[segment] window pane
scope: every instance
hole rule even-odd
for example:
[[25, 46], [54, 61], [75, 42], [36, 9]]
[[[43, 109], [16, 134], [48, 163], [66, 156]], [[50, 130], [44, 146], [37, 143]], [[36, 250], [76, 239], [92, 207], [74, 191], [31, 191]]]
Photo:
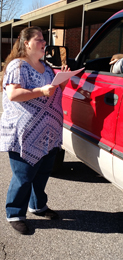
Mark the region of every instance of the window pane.
[[123, 24], [121, 23], [118, 27], [114, 28], [96, 47], [90, 54], [88, 58], [86, 59], [89, 60], [97, 59], [99, 58], [110, 57], [114, 54], [119, 53], [123, 53]]

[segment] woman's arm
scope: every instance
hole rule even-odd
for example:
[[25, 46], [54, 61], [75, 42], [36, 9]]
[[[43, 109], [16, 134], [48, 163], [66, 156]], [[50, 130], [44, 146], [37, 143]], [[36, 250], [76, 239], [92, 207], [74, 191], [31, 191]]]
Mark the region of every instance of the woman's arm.
[[49, 97], [53, 95], [55, 91], [55, 89], [59, 86], [46, 85], [42, 87], [31, 89], [26, 89], [22, 88], [20, 84], [8, 84], [10, 85], [6, 85], [6, 89], [7, 95], [10, 101], [14, 101], [21, 102], [30, 100], [38, 97], [45, 96]]

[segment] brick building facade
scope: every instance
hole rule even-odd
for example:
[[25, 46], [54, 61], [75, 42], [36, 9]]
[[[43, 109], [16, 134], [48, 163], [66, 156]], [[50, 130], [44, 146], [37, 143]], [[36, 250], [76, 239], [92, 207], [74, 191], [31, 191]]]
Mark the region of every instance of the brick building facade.
[[[103, 0], [60, 0], [55, 3], [45, 6], [33, 11], [26, 14], [21, 15], [20, 21], [8, 21], [0, 25], [1, 43], [0, 42], [1, 54], [1, 61], [4, 62], [6, 57], [10, 52], [14, 40], [18, 37], [20, 30], [27, 26], [34, 25], [43, 26], [44, 30], [44, 36], [47, 45], [51, 43], [50, 39], [52, 38], [52, 44], [61, 46], [65, 45], [69, 50], [69, 57], [74, 59], [81, 49], [80, 44], [81, 46], [81, 37], [82, 31], [81, 33], [82, 28], [76, 26], [81, 26], [82, 20], [82, 16], [85, 17], [83, 44], [84, 46], [93, 34], [94, 34], [104, 21], [117, 11], [117, 8], [121, 9], [122, 5], [121, 0], [115, 2], [115, 9], [113, 4], [108, 0], [107, 1]], [[51, 20], [54, 21], [54, 27], [50, 26]], [[64, 31], [63, 28], [70, 28]], [[114, 9], [110, 9], [112, 4]], [[52, 37], [49, 37], [51, 31]], [[62, 28], [62, 29], [55, 29], [53, 28]], [[89, 12], [89, 5], [91, 5]], [[106, 8], [108, 3], [108, 9]], [[82, 11], [84, 7], [84, 12]], [[99, 7], [101, 9], [98, 11]], [[5, 36], [2, 34], [5, 33]]]
[[[78, 54], [80, 50], [81, 34], [81, 27], [77, 28], [73, 28], [65, 30], [65, 46], [67, 46], [69, 50], [69, 57], [71, 58], [75, 58], [77, 54]], [[99, 28], [101, 26], [101, 22], [100, 24], [93, 24], [89, 26], [85, 26], [84, 39], [84, 46], [88, 41]], [[56, 37], [55, 40], [55, 45], [63, 45], [63, 30], [55, 30]], [[78, 0], [66, 0], [67, 5], [68, 4], [72, 2], [76, 1]]]
[[[71, 58], [75, 58], [77, 54], [78, 54], [80, 50], [81, 34], [81, 27], [77, 28], [73, 28], [65, 30], [65, 46], [68, 47], [69, 51], [69, 57]], [[84, 41], [84, 46], [88, 41], [98, 29], [101, 25], [102, 24], [95, 24], [97, 25], [85, 26]], [[55, 30], [56, 37], [55, 40], [55, 45], [63, 45], [63, 30]]]

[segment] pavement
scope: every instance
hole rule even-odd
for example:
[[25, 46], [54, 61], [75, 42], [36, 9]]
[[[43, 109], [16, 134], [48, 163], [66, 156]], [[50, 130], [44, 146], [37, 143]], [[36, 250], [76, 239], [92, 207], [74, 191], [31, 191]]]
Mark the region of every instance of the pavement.
[[[123, 260], [123, 192], [114, 186], [109, 182], [90, 169], [70, 153], [66, 152], [64, 162], [61, 170], [50, 177], [46, 187], [46, 191], [48, 195], [48, 206], [56, 211], [59, 215], [61, 219], [50, 221], [27, 212], [27, 223], [30, 229], [30, 235], [20, 235], [14, 230], [6, 220], [5, 205], [7, 191], [11, 177], [12, 176], [7, 153], [0, 152], [0, 157], [0, 237], [0, 260], [82, 260]], [[0, 102], [0, 111], [2, 112], [1, 100]]]

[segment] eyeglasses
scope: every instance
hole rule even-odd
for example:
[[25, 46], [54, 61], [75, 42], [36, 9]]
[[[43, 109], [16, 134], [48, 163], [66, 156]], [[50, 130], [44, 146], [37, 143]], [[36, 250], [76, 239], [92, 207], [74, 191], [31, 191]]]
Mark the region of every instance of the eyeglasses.
[[43, 43], [46, 41], [43, 39], [36, 39], [36, 41]]

